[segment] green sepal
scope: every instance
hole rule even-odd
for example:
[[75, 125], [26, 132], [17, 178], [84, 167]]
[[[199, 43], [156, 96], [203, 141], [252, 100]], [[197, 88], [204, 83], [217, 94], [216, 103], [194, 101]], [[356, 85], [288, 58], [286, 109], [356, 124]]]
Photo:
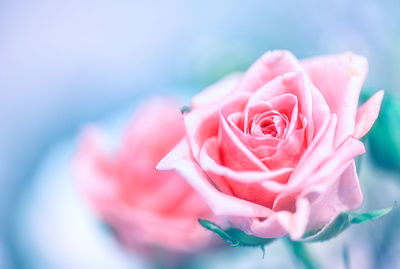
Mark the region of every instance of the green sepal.
[[335, 237], [349, 227], [350, 223], [350, 218], [349, 213], [346, 212], [339, 214], [335, 219], [323, 227], [322, 229], [310, 231], [306, 233], [300, 241], [306, 242], [309, 243], [326, 241]]
[[332, 239], [338, 235], [346, 229], [353, 224], [357, 224], [382, 217], [392, 211], [396, 204], [396, 201], [391, 207], [383, 209], [373, 211], [365, 213], [357, 213], [349, 211], [341, 213], [332, 221], [321, 229], [314, 231], [307, 232], [304, 236], [300, 241], [309, 243], [316, 242], [320, 242]]
[[[349, 211], [339, 214], [336, 218], [319, 230], [309, 231], [299, 241], [307, 243], [320, 242], [332, 239], [338, 235], [350, 226], [356, 224], [379, 218], [391, 212], [396, 205], [396, 201], [392, 206], [387, 208], [364, 213], [357, 213]], [[198, 222], [205, 228], [215, 233], [232, 246], [235, 247], [241, 246], [246, 247], [260, 247], [265, 254], [264, 246], [276, 240], [275, 238], [262, 238], [246, 234], [246, 233], [238, 229], [234, 228], [223, 229], [216, 224], [208, 220], [198, 219]]]
[[207, 220], [199, 219], [198, 218], [198, 222], [205, 228], [215, 233], [221, 237], [224, 241], [228, 242], [231, 246], [236, 247], [240, 246], [247, 247], [261, 247], [264, 254], [264, 246], [274, 241], [274, 238], [262, 238], [246, 234], [246, 233], [238, 229], [234, 228], [223, 229], [218, 225]]
[[180, 112], [181, 110], [181, 114], [185, 114], [186, 112], [190, 112], [191, 111], [191, 107], [189, 106], [185, 106], [181, 107], [181, 108]]
[[365, 213], [361, 213], [361, 214], [353, 212], [348, 212], [349, 216], [350, 214], [352, 218], [350, 221], [351, 224], [356, 224], [365, 222], [371, 220], [379, 218], [391, 212], [396, 205], [396, 200], [393, 205], [393, 206], [386, 208], [369, 212]]

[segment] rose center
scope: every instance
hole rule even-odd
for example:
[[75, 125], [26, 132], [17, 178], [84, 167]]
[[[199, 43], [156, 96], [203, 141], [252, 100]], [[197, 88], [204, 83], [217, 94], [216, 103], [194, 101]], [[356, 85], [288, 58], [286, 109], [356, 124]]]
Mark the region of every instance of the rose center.
[[251, 120], [250, 134], [256, 136], [262, 136], [275, 137], [280, 138], [283, 134], [286, 127], [287, 119], [283, 116], [278, 113], [272, 112], [266, 112], [259, 114], [255, 115], [252, 121]]
[[261, 131], [264, 135], [276, 136], [277, 134], [276, 128], [273, 120], [269, 118], [265, 119], [264, 118], [260, 124], [259, 124]]

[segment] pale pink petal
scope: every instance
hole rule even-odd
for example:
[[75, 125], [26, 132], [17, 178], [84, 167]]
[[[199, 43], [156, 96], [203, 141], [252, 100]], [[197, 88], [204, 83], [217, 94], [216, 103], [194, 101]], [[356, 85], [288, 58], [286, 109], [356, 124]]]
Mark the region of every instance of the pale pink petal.
[[270, 51], [266, 53], [251, 66], [245, 73], [235, 90], [240, 92], [245, 91], [254, 92], [276, 77], [289, 72], [298, 71], [302, 69], [298, 61], [289, 51], [278, 50], [276, 51]]
[[218, 132], [219, 124], [219, 119], [218, 106], [211, 106], [209, 107], [204, 107], [192, 110], [192, 111], [184, 116], [184, 119], [188, 141], [194, 158], [197, 160], [202, 146], [207, 139], [211, 137], [217, 136]]
[[298, 166], [293, 173], [287, 184], [282, 184], [275, 182], [267, 182], [261, 183], [264, 187], [272, 191], [279, 192], [280, 194], [275, 201], [277, 204], [285, 195], [300, 191], [304, 191], [311, 187], [315, 188], [320, 187], [323, 189], [330, 182], [338, 177], [355, 157], [366, 152], [363, 143], [356, 139], [350, 137], [338, 148], [333, 150], [332, 147], [330, 152], [329, 143], [332, 144], [332, 126], [336, 126], [333, 124], [329, 124], [327, 130], [330, 130], [326, 140], [322, 139], [319, 143], [322, 143], [318, 150], [311, 151], [310, 155], [304, 159], [303, 164]]
[[315, 188], [309, 189], [308, 194], [304, 193], [309, 197], [313, 197], [311, 204], [311, 211], [309, 229], [316, 229], [320, 228], [337, 216], [339, 213], [350, 210], [353, 210], [357, 208], [361, 205], [363, 199], [360, 187], [354, 160], [353, 159], [344, 171], [335, 181], [327, 182], [324, 188]]
[[340, 54], [313, 58], [304, 60], [301, 62], [312, 82], [321, 92], [329, 107], [331, 112], [337, 114], [338, 118], [338, 125], [335, 145], [337, 145], [343, 142], [343, 140], [354, 133], [357, 107], [360, 90], [367, 74], [368, 66], [367, 60], [364, 57], [349, 53]]
[[304, 198], [298, 198], [296, 202], [296, 212], [292, 213], [285, 211], [279, 211], [276, 215], [279, 221], [289, 234], [292, 240], [296, 240], [300, 239], [304, 233], [306, 229], [309, 219], [310, 209], [310, 205], [308, 200]]
[[[148, 171], [147, 182], [152, 181], [151, 188], [138, 188], [135, 192], [131, 191], [126, 195], [134, 196], [131, 198], [132, 202], [132, 206], [159, 213], [160, 214], [181, 214], [180, 206], [185, 206], [186, 200], [189, 196], [197, 199], [197, 206], [192, 208], [192, 215], [193, 217], [193, 212], [208, 208], [198, 195], [194, 192], [190, 185], [185, 182], [186, 181], [173, 171], [156, 171], [153, 173], [153, 169]], [[164, 197], [169, 193], [175, 193], [171, 196], [160, 204], [160, 197]]]
[[253, 150], [261, 146], [268, 146], [275, 150], [276, 147], [280, 141], [279, 139], [275, 137], [270, 136], [272, 137], [253, 136], [249, 134], [247, 134], [241, 129], [239, 127], [233, 120], [235, 114], [231, 114], [227, 119], [230, 127], [236, 136], [248, 147]]
[[[251, 124], [250, 120], [254, 118], [257, 115], [264, 115], [265, 113], [269, 114], [273, 113], [282, 116], [282, 124], [284, 128], [284, 133], [277, 132], [280, 134], [279, 138], [283, 138], [290, 134], [297, 124], [298, 112], [298, 105], [297, 98], [294, 94], [287, 93], [265, 100], [258, 100], [248, 104], [245, 111], [241, 114], [244, 114], [243, 129], [245, 134], [250, 134], [251, 128]], [[267, 140], [270, 138], [266, 137], [262, 139], [258, 136], [248, 136], [246, 137], [257, 139], [261, 142], [265, 139]], [[257, 145], [251, 144], [247, 144], [251, 147], [255, 147]], [[289, 124], [288, 124], [284, 121], [289, 121]], [[266, 145], [263, 142], [262, 145]]]
[[[140, 104], [125, 131], [120, 152], [124, 156], [121, 158], [127, 158], [137, 161], [141, 159], [146, 160], [150, 160], [154, 162], [162, 158], [164, 154], [170, 150], [171, 145], [175, 145], [182, 137], [185, 129], [179, 109], [180, 105], [176, 100], [166, 98], [156, 97], [146, 102]], [[155, 130], [164, 130], [162, 129], [168, 130], [168, 135]], [[153, 141], [158, 141], [162, 139], [163, 143], [153, 143]], [[131, 154], [134, 150], [135, 154]], [[138, 154], [142, 155], [139, 158]]]
[[331, 117], [326, 119], [325, 124], [321, 130], [316, 136], [312, 142], [308, 147], [304, 153], [296, 167], [296, 169], [293, 173], [290, 181], [293, 182], [297, 178], [305, 178], [313, 172], [316, 168], [320, 166], [321, 162], [332, 155], [335, 151], [334, 141], [337, 124], [337, 118], [334, 113]]
[[[202, 145], [209, 137], [217, 136], [219, 128], [219, 120], [220, 116], [219, 114], [220, 108], [220, 104], [212, 104], [194, 109], [190, 112], [184, 115], [184, 119], [188, 141], [194, 157], [197, 161]], [[250, 94], [246, 93], [242, 93], [231, 96], [222, 102], [221, 106], [227, 105], [226, 106], [233, 110], [237, 109], [237, 105], [243, 106], [249, 98]]]
[[[338, 151], [339, 153], [323, 164], [321, 168], [312, 174], [306, 182], [302, 185], [302, 189], [298, 191], [300, 193], [298, 197], [307, 197], [307, 198], [313, 206], [315, 201], [320, 195], [330, 196], [336, 195], [345, 202], [336, 203], [333, 199], [331, 202], [329, 197], [321, 202], [321, 204], [326, 203], [327, 208], [328, 211], [321, 213], [321, 216], [316, 220], [323, 219], [322, 224], [325, 221], [329, 221], [332, 214], [329, 210], [330, 205], [338, 212], [343, 211], [343, 207], [339, 209], [338, 204], [345, 204], [349, 207], [355, 207], [359, 205], [360, 190], [358, 184], [358, 179], [355, 174], [350, 174], [349, 173], [355, 173], [356, 170], [350, 170], [344, 173], [346, 169], [352, 164], [355, 155], [363, 153], [364, 148], [361, 142], [355, 139], [349, 138]], [[290, 199], [293, 199], [294, 192], [287, 188], [282, 190], [276, 198], [273, 207], [274, 211], [290, 206]], [[338, 184], [342, 184], [339, 191]], [[349, 197], [345, 199], [344, 195], [349, 195]], [[347, 187], [348, 194], [345, 192]], [[316, 206], [312, 211], [319, 206]]]
[[[238, 219], [233, 221], [234, 226], [243, 230], [249, 234], [263, 238], [279, 238], [283, 237], [289, 233], [275, 215], [275, 214], [270, 217], [266, 219], [261, 219], [255, 218], [251, 220], [246, 220], [248, 221]], [[286, 213], [290, 214], [289, 212]]]
[[85, 192], [86, 196], [91, 200], [94, 207], [98, 207], [99, 212], [107, 203], [116, 200], [116, 195], [118, 188], [109, 172], [112, 168], [110, 165], [109, 157], [106, 151], [107, 139], [102, 130], [93, 126], [90, 126], [85, 129], [83, 133], [82, 140], [79, 146], [73, 165], [73, 172], [81, 189]]
[[191, 158], [189, 146], [186, 140], [184, 139], [163, 159], [160, 162], [157, 166], [157, 170], [176, 170], [204, 199], [216, 215], [238, 216], [259, 217], [267, 217], [271, 215], [272, 211], [264, 207], [223, 193], [217, 190], [208, 180], [206, 176], [196, 162]]
[[269, 171], [266, 167], [247, 147], [234, 133], [225, 119], [221, 114], [220, 116], [220, 120], [218, 141], [220, 146], [222, 163], [226, 166], [236, 171], [246, 170], [265, 171]]
[[356, 116], [356, 124], [355, 128], [354, 137], [359, 139], [363, 137], [371, 128], [373, 124], [377, 118], [379, 114], [381, 104], [385, 91], [381, 90], [376, 93], [361, 106], [358, 110]]
[[[185, 252], [191, 252], [203, 248], [209, 241], [210, 233], [197, 224], [197, 218], [182, 216], [163, 216], [150, 211], [137, 208], [120, 205], [114, 208], [114, 212], [110, 212], [108, 218], [113, 226], [119, 228], [115, 231], [123, 243], [129, 247], [136, 249], [139, 243], [154, 245], [156, 237], [158, 243], [166, 247]], [[203, 217], [200, 213], [198, 217]], [[204, 217], [209, 215], [205, 213]]]
[[312, 84], [307, 83], [305, 75], [301, 70], [296, 72], [286, 73], [272, 80], [261, 88], [251, 96], [246, 108], [247, 113], [253, 106], [261, 101], [269, 101], [282, 95], [291, 94], [297, 97], [297, 101], [299, 109], [299, 113], [303, 114], [307, 119], [311, 119], [312, 115], [312, 101], [311, 88]]
[[313, 144], [308, 147], [299, 162], [288, 183], [284, 185], [273, 182], [266, 182], [262, 185], [269, 189], [279, 192], [286, 190], [300, 189], [304, 180], [320, 165], [321, 161], [332, 155], [333, 151], [334, 151], [333, 142], [336, 126], [336, 116], [333, 114], [331, 118], [326, 119], [324, 126], [321, 127], [321, 129], [313, 141]]
[[356, 209], [361, 206], [363, 199], [363, 195], [359, 183], [355, 161], [353, 160], [350, 166], [344, 171], [339, 180], [338, 197], [341, 202], [343, 206], [343, 211], [352, 210]]
[[218, 190], [229, 195], [233, 195], [232, 191], [231, 186], [228, 181], [224, 177], [224, 176], [220, 174], [215, 172], [211, 169], [208, 169], [208, 165], [212, 166], [214, 162], [219, 164], [221, 163], [220, 156], [219, 146], [214, 144], [218, 144], [216, 137], [212, 137], [207, 140], [204, 144], [201, 151], [198, 163], [203, 171], [205, 171], [207, 176], [211, 182], [215, 185]]
[[276, 150], [273, 154], [265, 155], [258, 151], [265, 149], [263, 147], [259, 147], [256, 154], [259, 156], [264, 163], [269, 169], [274, 170], [279, 169], [283, 167], [294, 167], [297, 165], [300, 158], [305, 149], [305, 145], [304, 140], [305, 132], [304, 129], [295, 130], [288, 138], [284, 140], [278, 145]]
[[215, 138], [211, 138], [205, 142], [200, 155], [200, 165], [203, 170], [207, 172], [212, 172], [218, 175], [223, 176], [229, 179], [240, 182], [247, 183], [259, 183], [267, 181], [285, 182], [293, 170], [293, 168], [284, 168], [272, 171], [235, 171], [226, 167], [221, 165], [216, 158], [212, 151], [217, 148], [217, 142]]
[[364, 144], [360, 141], [356, 139], [352, 138], [348, 138], [336, 151], [334, 155], [323, 163], [309, 178], [306, 183], [305, 189], [311, 186], [315, 188], [322, 187], [330, 182], [329, 178], [330, 179], [335, 179], [334, 175], [341, 174], [350, 164], [350, 163], [355, 157], [365, 153], [365, 149]]
[[224, 97], [228, 95], [236, 86], [243, 75], [242, 73], [233, 73], [226, 76], [220, 80], [203, 90], [192, 98], [191, 104], [193, 109], [208, 105], [215, 103], [219, 101]]
[[304, 117], [308, 124], [306, 131], [307, 143], [309, 144], [324, 123], [325, 119], [330, 116], [329, 108], [322, 96], [312, 83], [306, 74], [301, 69], [300, 71], [288, 73], [274, 79], [252, 95], [246, 108], [246, 112], [253, 104], [257, 104], [261, 100], [268, 101], [275, 97], [285, 94], [292, 94], [297, 97], [298, 107], [298, 112]]
[[[314, 114], [317, 119], [329, 115], [327, 106], [325, 105], [326, 110], [321, 108], [325, 103], [321, 100], [315, 100], [320, 101], [321, 105], [316, 107], [318, 110], [313, 111], [312, 102], [314, 98], [318, 98], [318, 94], [312, 94], [316, 91], [303, 72], [292, 72], [272, 80], [261, 89], [252, 95], [246, 107], [245, 116], [251, 109], [252, 105], [259, 104], [261, 100], [267, 102], [285, 94], [294, 95], [299, 98], [300, 113], [307, 118], [302, 122], [309, 122], [309, 126], [305, 129], [307, 133], [306, 136], [309, 141], [313, 138], [314, 129], [319, 130], [323, 122], [313, 118]], [[241, 134], [240, 130], [236, 130], [235, 126], [229, 126], [225, 119], [233, 113], [237, 112], [237, 107], [242, 107], [243, 101], [240, 106], [235, 103], [240, 102], [240, 98], [230, 98], [234, 101], [228, 102], [221, 106], [220, 131], [221, 147], [223, 164], [235, 170], [265, 169], [265, 165], [260, 161], [248, 147], [256, 149], [257, 145], [253, 145], [252, 141], [256, 142], [263, 142], [264, 139], [259, 139]], [[274, 152], [267, 149], [270, 154]], [[288, 127], [294, 129], [294, 125]], [[246, 123], [246, 115], [245, 117], [245, 125]], [[317, 122], [318, 126], [315, 126]], [[247, 141], [249, 138], [251, 141]]]
[[[298, 198], [295, 204], [295, 212], [286, 211], [284, 210], [277, 212], [270, 217], [264, 220], [254, 219], [253, 220], [249, 228], [247, 228], [251, 234], [259, 237], [266, 238], [278, 238], [282, 237], [288, 233], [292, 239], [296, 240], [302, 237], [306, 229], [307, 225], [309, 221], [310, 207], [309, 201], [304, 198]], [[235, 225], [240, 226], [240, 223]]]
[[265, 166], [248, 148], [235, 134], [227, 120], [230, 115], [243, 111], [249, 97], [249, 93], [237, 93], [227, 98], [221, 105], [219, 112], [219, 127], [218, 138], [220, 153], [220, 157], [223, 165], [237, 171], [242, 170], [249, 170], [266, 171], [267, 169]]
[[211, 181], [222, 191], [244, 200], [248, 201], [271, 208], [276, 195], [268, 190], [263, 188], [260, 184], [261, 182], [270, 181], [275, 181], [283, 183], [287, 181], [290, 175], [292, 169], [282, 169], [269, 172], [243, 171], [237, 172], [232, 170], [217, 163], [219, 158], [215, 153], [216, 138], [210, 138], [205, 144], [200, 155], [200, 166], [206, 173]]

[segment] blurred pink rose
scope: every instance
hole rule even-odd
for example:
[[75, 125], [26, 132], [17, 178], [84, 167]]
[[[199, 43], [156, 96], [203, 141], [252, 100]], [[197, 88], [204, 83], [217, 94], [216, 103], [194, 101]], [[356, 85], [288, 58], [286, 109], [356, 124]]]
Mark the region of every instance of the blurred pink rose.
[[76, 176], [82, 189], [96, 211], [113, 229], [120, 240], [129, 248], [149, 250], [148, 246], [157, 245], [180, 252], [191, 252], [203, 247], [209, 242], [211, 234], [199, 225], [197, 221], [199, 217], [210, 217], [211, 211], [201, 197], [175, 172], [155, 171], [155, 167], [158, 162], [184, 136], [184, 127], [178, 105], [170, 100], [157, 99], [143, 105], [133, 118], [125, 133], [121, 144], [118, 150], [112, 154], [108, 154], [104, 136], [100, 130], [94, 127], [88, 127], [85, 131], [74, 164]]
[[365, 153], [364, 145], [359, 139], [368, 132], [378, 115], [384, 91], [379, 91], [357, 111], [359, 94], [367, 72], [367, 60], [363, 57], [349, 53], [307, 59], [299, 62], [289, 51], [274, 51], [268, 52], [252, 65], [244, 75], [233, 74], [205, 90], [193, 99], [191, 112], [185, 114], [186, 137], [157, 165], [159, 170], [177, 170], [204, 198], [215, 214], [227, 216], [234, 226], [250, 234], [265, 238], [279, 238], [289, 233], [293, 239], [300, 239], [306, 230], [320, 228], [337, 216], [340, 212], [354, 209], [360, 206], [362, 197], [354, 161], [355, 156]]

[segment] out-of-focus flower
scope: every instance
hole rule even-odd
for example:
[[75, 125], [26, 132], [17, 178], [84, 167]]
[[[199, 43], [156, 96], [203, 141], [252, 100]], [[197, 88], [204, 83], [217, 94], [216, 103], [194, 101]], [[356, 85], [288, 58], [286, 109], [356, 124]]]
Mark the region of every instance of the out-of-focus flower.
[[121, 242], [129, 248], [144, 250], [148, 252], [152, 246], [160, 246], [176, 252], [193, 252], [206, 246], [210, 241], [211, 234], [199, 225], [197, 221], [199, 217], [211, 217], [210, 209], [200, 196], [176, 172], [155, 171], [156, 163], [184, 136], [184, 127], [177, 103], [164, 99], [154, 99], [141, 107], [133, 117], [132, 122], [128, 125], [119, 149], [112, 153], [107, 152], [106, 141], [103, 132], [95, 126], [87, 127], [84, 132], [82, 140], [74, 162], [74, 171], [81, 188], [95, 210], [114, 231]]
[[359, 93], [367, 73], [367, 62], [365, 58], [351, 53], [326, 56], [298, 61], [289, 51], [273, 51], [265, 54], [242, 76], [231, 76], [205, 90], [193, 99], [191, 111], [185, 114], [186, 137], [157, 165], [160, 170], [176, 170], [203, 196], [216, 215], [226, 215], [233, 225], [249, 234], [265, 238], [279, 238], [289, 233], [293, 239], [300, 239], [307, 230], [320, 229], [337, 217], [339, 213], [359, 207], [363, 200], [354, 160], [356, 156], [365, 153], [364, 145], [359, 139], [367, 133], [378, 116], [383, 91], [378, 92], [357, 110]]

